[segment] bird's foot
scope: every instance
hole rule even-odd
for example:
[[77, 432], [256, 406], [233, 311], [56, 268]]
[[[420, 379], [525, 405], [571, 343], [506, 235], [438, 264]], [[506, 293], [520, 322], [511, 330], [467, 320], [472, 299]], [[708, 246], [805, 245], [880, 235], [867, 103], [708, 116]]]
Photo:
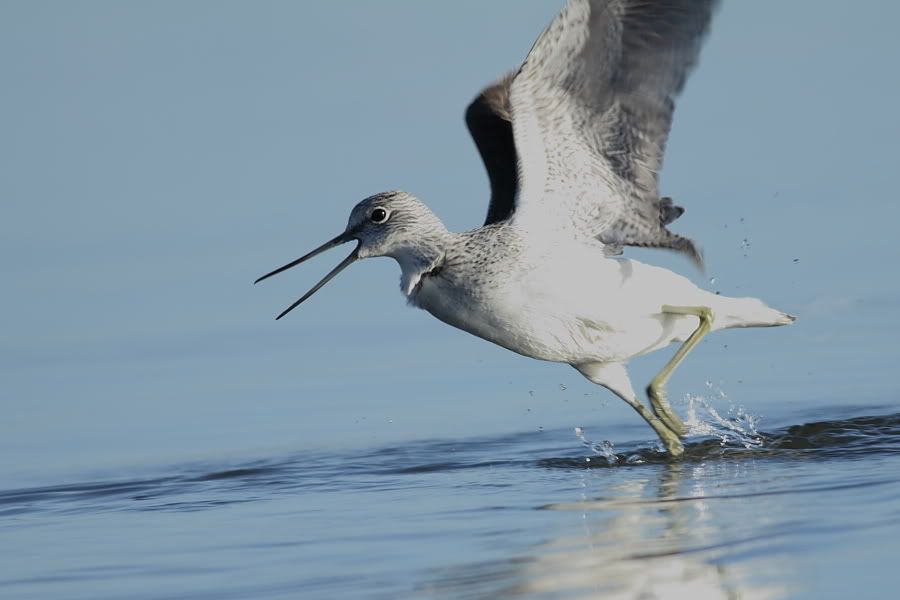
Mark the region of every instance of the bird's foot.
[[650, 422], [651, 426], [654, 428], [667, 452], [673, 458], [680, 458], [684, 453], [684, 448], [680, 436], [671, 430], [659, 419]]
[[687, 429], [682, 420], [670, 405], [667, 399], [667, 394], [664, 386], [652, 382], [647, 388], [647, 392], [653, 412], [668, 429], [679, 438], [686, 437]]

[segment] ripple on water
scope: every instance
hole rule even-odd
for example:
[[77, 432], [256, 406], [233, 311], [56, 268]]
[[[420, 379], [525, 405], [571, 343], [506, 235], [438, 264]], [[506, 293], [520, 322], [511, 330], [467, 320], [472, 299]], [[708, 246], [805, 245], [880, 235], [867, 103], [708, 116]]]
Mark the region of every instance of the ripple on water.
[[[215, 572], [246, 572], [245, 564], [267, 565], [258, 579], [247, 577], [239, 591], [243, 597], [292, 597], [303, 591], [325, 597], [349, 597], [377, 587], [387, 597], [432, 595], [450, 597], [617, 597], [768, 598], [784, 596], [801, 577], [804, 557], [816, 556], [823, 564], [873, 576], [872, 567], [852, 560], [869, 552], [882, 532], [895, 550], [899, 526], [897, 469], [890, 459], [900, 451], [900, 414], [849, 415], [761, 432], [738, 411], [722, 410], [714, 429], [689, 441], [682, 459], [674, 461], [653, 444], [592, 442], [585, 430], [529, 433], [458, 440], [425, 440], [360, 451], [295, 453], [256, 460], [197, 462], [166, 467], [139, 476], [0, 491], [0, 538], [58, 553], [56, 566], [38, 564], [24, 553], [13, 576], [0, 576], [0, 596], [53, 596], [52, 590], [93, 598], [99, 586], [120, 580], [132, 589], [163, 582], [181, 598], [201, 593], [187, 583]], [[204, 586], [200, 597], [233, 597], [239, 589]], [[61, 533], [79, 542], [70, 546], [52, 544]], [[121, 542], [116, 531], [124, 523], [128, 533]], [[834, 547], [837, 558], [820, 558]]]
[[[422, 441], [351, 454], [307, 453], [234, 465], [187, 464], [168, 469], [173, 473], [156, 477], [77, 483], [0, 491], [0, 515], [11, 516], [43, 511], [72, 512], [118, 510], [195, 510], [248, 501], [248, 490], [269, 494], [290, 493], [312, 489], [390, 488], [403, 485], [404, 476], [493, 468], [500, 466], [589, 469], [669, 464], [672, 460], [657, 446], [628, 445], [615, 452], [610, 442], [591, 442], [581, 427], [575, 429], [582, 446], [590, 449], [591, 457], [575, 453], [577, 447], [536, 444], [533, 433], [460, 441]], [[754, 426], [724, 435], [726, 419], [718, 418], [713, 428], [692, 427], [693, 433], [706, 432], [709, 436], [687, 444], [680, 463], [706, 463], [718, 459], [743, 460], [852, 459], [900, 453], [900, 413], [807, 423], [769, 432], [757, 432]], [[538, 437], [558, 443], [566, 437], [544, 433]]]

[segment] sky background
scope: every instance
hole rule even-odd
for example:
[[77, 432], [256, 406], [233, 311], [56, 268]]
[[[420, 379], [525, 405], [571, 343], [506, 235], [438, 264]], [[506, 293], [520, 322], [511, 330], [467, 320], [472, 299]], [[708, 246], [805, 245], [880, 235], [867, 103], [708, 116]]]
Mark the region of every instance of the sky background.
[[[597, 439], [639, 419], [631, 409], [566, 366], [531, 361], [456, 330], [406, 305], [398, 290], [399, 268], [388, 258], [357, 263], [282, 322], [272, 320], [346, 254], [340, 249], [255, 287], [252, 280], [343, 231], [351, 206], [373, 192], [401, 188], [420, 196], [454, 230], [480, 226], [487, 206], [487, 178], [463, 123], [463, 109], [480, 88], [521, 62], [534, 40], [563, 3], [558, 1], [360, 2], [61, 2], [1, 0], [0, 5], [0, 382], [0, 478], [39, 480], [79, 471], [283, 449], [366, 447], [399, 441], [588, 425]], [[812, 420], [791, 407], [896, 406], [900, 293], [897, 241], [896, 158], [900, 134], [899, 5], [885, 0], [854, 3], [816, 0], [731, 2], [720, 9], [698, 66], [680, 100], [662, 177], [662, 191], [688, 210], [673, 229], [696, 239], [706, 251], [708, 272], [700, 275], [685, 259], [657, 251], [628, 251], [633, 257], [671, 267], [724, 294], [754, 295], [801, 318], [791, 329], [722, 332], [704, 342], [672, 379], [671, 397], [704, 392], [707, 379], [721, 387], [733, 403], [772, 420]], [[631, 374], [640, 390], [669, 356], [664, 352], [634, 361]]]

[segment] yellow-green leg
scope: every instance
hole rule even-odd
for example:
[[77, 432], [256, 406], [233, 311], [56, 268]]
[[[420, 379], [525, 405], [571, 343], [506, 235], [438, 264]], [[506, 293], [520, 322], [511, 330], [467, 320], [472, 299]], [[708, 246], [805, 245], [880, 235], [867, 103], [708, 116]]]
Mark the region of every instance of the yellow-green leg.
[[659, 418], [638, 399], [632, 387], [625, 365], [621, 363], [585, 363], [572, 365], [593, 382], [607, 388], [628, 403], [652, 427], [671, 456], [676, 458], [681, 456], [684, 451], [679, 435], [674, 432]]
[[697, 328], [678, 350], [672, 358], [650, 383], [647, 389], [647, 393], [654, 413], [671, 431], [683, 438], [686, 433], [686, 429], [680, 417], [676, 414], [667, 400], [666, 385], [673, 372], [690, 352], [711, 329], [714, 315], [711, 309], [707, 307], [679, 307], [664, 305], [661, 311], [665, 313], [697, 316], [700, 322]]
[[684, 452], [683, 444], [680, 439], [681, 435], [677, 432], [672, 430], [663, 420], [652, 413], [642, 404], [636, 399], [633, 400], [625, 399], [647, 422], [655, 431], [669, 454], [674, 458], [680, 457]]

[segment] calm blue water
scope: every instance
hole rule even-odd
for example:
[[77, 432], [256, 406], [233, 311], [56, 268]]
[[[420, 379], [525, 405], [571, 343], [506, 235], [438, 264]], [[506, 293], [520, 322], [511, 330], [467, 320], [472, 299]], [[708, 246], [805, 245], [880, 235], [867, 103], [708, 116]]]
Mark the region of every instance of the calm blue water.
[[[524, 597], [684, 598], [883, 597], [897, 581], [895, 561], [900, 552], [900, 415], [884, 407], [831, 409], [825, 419], [773, 428], [742, 439], [748, 444], [723, 445], [717, 437], [696, 439], [681, 462], [670, 462], [645, 442], [619, 442], [609, 459], [584, 447], [572, 431], [553, 430], [455, 440], [428, 440], [339, 452], [307, 452], [165, 465], [68, 478], [51, 485], [0, 490], [0, 536], [3, 548], [0, 598], [469, 598]], [[647, 439], [642, 425], [621, 432]]]

